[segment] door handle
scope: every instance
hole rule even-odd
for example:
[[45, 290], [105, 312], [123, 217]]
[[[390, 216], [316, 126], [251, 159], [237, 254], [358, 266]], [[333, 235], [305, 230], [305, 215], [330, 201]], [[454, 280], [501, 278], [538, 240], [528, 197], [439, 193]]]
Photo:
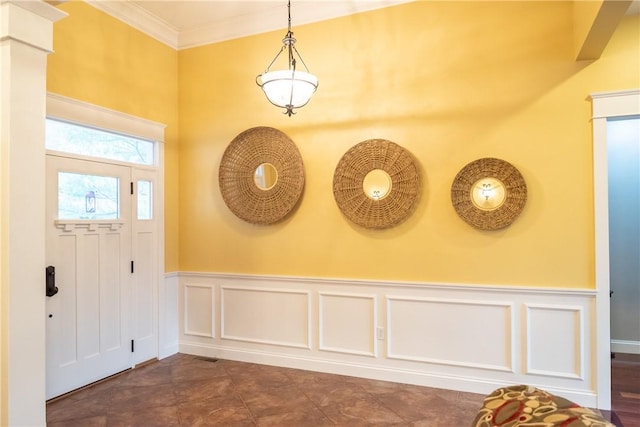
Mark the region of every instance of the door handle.
[[52, 297], [58, 293], [58, 289], [55, 285], [55, 266], [47, 266], [45, 275], [46, 279], [46, 297]]

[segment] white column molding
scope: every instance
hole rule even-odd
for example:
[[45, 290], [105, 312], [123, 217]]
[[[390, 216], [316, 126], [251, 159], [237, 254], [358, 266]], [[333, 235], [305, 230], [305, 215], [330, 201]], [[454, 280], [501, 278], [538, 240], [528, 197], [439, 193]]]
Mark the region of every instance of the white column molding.
[[12, 1], [0, 0], [0, 206], [1, 210], [0, 235], [0, 324], [2, 332], [0, 340], [0, 365], [2, 381], [0, 401], [0, 425], [24, 425], [37, 426], [46, 424], [45, 395], [45, 341], [44, 246], [45, 170], [44, 157], [46, 78], [47, 55], [53, 50], [53, 22], [66, 17], [65, 13], [42, 1]]

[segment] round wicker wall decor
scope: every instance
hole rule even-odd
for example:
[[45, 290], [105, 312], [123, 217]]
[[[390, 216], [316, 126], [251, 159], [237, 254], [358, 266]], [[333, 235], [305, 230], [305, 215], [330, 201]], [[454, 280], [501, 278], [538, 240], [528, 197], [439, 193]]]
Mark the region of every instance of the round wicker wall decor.
[[482, 158], [469, 163], [456, 175], [451, 188], [451, 198], [454, 208], [460, 217], [474, 227], [483, 230], [496, 230], [509, 226], [519, 215], [527, 202], [527, 186], [520, 172], [511, 164], [503, 160], [495, 158]]
[[[244, 131], [234, 138], [224, 152], [219, 169], [219, 185], [223, 199], [231, 211], [238, 217], [250, 223], [265, 225], [280, 221], [295, 207], [302, 193], [304, 185], [304, 170], [301, 156], [294, 142], [284, 133], [276, 129], [268, 127], [256, 127]], [[276, 172], [275, 183], [262, 188], [257, 185], [256, 172], [266, 165], [272, 165]]]
[[[346, 217], [354, 223], [366, 228], [375, 229], [382, 229], [391, 227], [401, 222], [411, 213], [418, 196], [420, 181], [418, 168], [411, 153], [393, 142], [381, 139], [372, 139], [360, 143], [354, 146], [345, 153], [339, 162], [334, 172], [333, 187], [334, 197], [339, 208]], [[363, 187], [366, 178], [369, 173], [378, 170], [386, 172], [389, 181], [384, 196], [367, 195]]]

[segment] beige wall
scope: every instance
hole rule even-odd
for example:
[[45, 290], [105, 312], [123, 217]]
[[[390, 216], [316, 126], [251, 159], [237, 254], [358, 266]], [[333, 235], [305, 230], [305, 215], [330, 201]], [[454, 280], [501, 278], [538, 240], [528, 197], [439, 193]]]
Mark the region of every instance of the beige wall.
[[[575, 62], [573, 9], [570, 2], [417, 2], [305, 26], [294, 26], [297, 45], [311, 71], [320, 77], [320, 87], [308, 106], [290, 119], [268, 103], [254, 81], [280, 47], [283, 31], [274, 32], [177, 52], [83, 3], [71, 2], [59, 6], [71, 15], [55, 25], [55, 53], [49, 57], [48, 90], [166, 124], [166, 270], [418, 281], [588, 288], [594, 287], [591, 133], [589, 93], [640, 87], [638, 16], [625, 18], [599, 60]], [[271, 126], [286, 132], [299, 147], [305, 164], [306, 186], [299, 205], [285, 221], [271, 226], [254, 226], [237, 219], [223, 203], [217, 182], [218, 167], [225, 148], [238, 133], [255, 126]], [[370, 138], [390, 139], [412, 152], [421, 167], [422, 188], [415, 212], [402, 224], [389, 230], [371, 231], [352, 225], [338, 210], [332, 195], [333, 168], [351, 146]], [[507, 229], [491, 232], [476, 231], [457, 216], [450, 202], [450, 183], [464, 164], [482, 157], [499, 157], [517, 166], [528, 184], [529, 200], [522, 215]]]
[[177, 52], [171, 48], [82, 2], [67, 2], [58, 7], [69, 13], [67, 18], [54, 25], [54, 53], [48, 57], [47, 91], [95, 104], [167, 125], [165, 132], [165, 237], [166, 242], [165, 271], [178, 271], [178, 133], [177, 110], [178, 100], [177, 75], [178, 71]]
[[[573, 7], [569, 2], [417, 2], [386, 9], [294, 28], [297, 45], [311, 71], [319, 76], [320, 86], [310, 103], [291, 119], [269, 104], [252, 81], [277, 51], [283, 34], [277, 32], [180, 51], [180, 270], [457, 283], [594, 288], [594, 258], [590, 93], [640, 87], [638, 16], [625, 19], [598, 61], [574, 61]], [[217, 171], [224, 149], [238, 133], [255, 126], [271, 126], [286, 132], [298, 145], [305, 164], [306, 186], [298, 208], [281, 224], [265, 227], [251, 225], [236, 218], [223, 203], [217, 183]], [[406, 222], [390, 230], [369, 231], [350, 224], [336, 206], [332, 192], [333, 171], [341, 156], [353, 145], [370, 138], [386, 138], [410, 150], [420, 164], [423, 182], [418, 207]], [[450, 202], [450, 183], [464, 164], [482, 157], [499, 157], [517, 166], [528, 184], [529, 200], [522, 215], [507, 229], [490, 232], [476, 231], [458, 217]]]

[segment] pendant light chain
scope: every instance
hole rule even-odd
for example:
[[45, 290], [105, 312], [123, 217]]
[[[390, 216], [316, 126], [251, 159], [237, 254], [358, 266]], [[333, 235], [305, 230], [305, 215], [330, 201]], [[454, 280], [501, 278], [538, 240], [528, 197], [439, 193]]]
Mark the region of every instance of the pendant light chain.
[[288, 34], [292, 35], [291, 28], [291, 4], [290, 0], [288, 0]]
[[293, 55], [293, 51], [295, 48], [294, 44], [296, 40], [293, 37], [293, 33], [291, 29], [291, 4], [290, 0], [288, 0], [288, 31], [286, 39], [286, 43], [288, 47], [289, 65], [289, 69], [291, 69], [294, 73], [296, 69], [296, 61]]
[[[296, 66], [296, 62], [293, 54], [293, 50], [295, 39], [291, 30], [291, 4], [290, 0], [288, 0], [288, 31], [286, 39], [287, 41], [286, 43], [288, 48], [289, 64], [289, 70], [291, 71], [291, 75], [292, 85], [295, 77]], [[289, 116], [296, 113], [293, 110], [293, 99], [294, 93], [293, 88], [289, 93], [289, 103], [285, 106], [286, 110], [285, 113]]]

